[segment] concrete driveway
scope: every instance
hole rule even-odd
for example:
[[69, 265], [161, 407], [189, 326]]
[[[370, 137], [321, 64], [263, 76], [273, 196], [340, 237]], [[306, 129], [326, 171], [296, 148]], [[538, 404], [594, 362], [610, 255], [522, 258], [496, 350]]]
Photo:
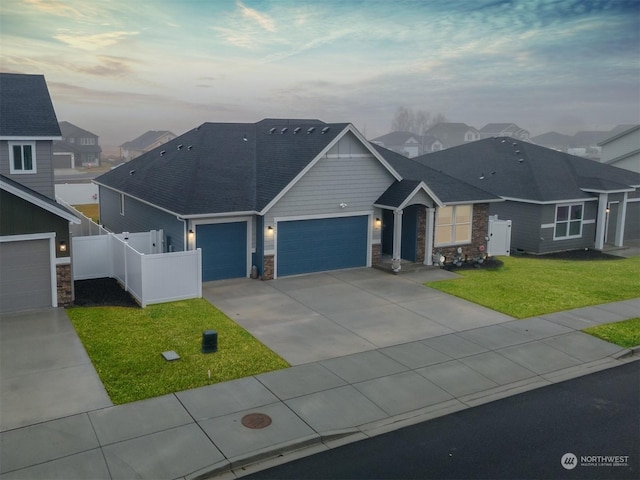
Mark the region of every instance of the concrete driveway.
[[112, 404], [97, 374], [64, 309], [60, 308], [51, 308], [4, 315], [0, 315], [0, 431], [4, 431], [113, 405]]
[[452, 273], [438, 269], [395, 275], [370, 268], [362, 268], [284, 278], [265, 282], [259, 280], [237, 279], [204, 283], [202, 295], [292, 365], [298, 365], [439, 336], [514, 320], [511, 317], [423, 286], [425, 281], [455, 277]]

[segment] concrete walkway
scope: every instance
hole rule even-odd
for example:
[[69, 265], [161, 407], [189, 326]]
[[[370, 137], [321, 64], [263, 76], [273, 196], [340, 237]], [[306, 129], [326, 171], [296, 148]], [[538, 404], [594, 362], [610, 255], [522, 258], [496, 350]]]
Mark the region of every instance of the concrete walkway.
[[[296, 321], [311, 324], [311, 319], [352, 333], [356, 352], [346, 344], [334, 349], [323, 346], [306, 355], [296, 348], [288, 350], [271, 339], [271, 345], [299, 363], [291, 368], [120, 406], [101, 408], [0, 433], [0, 478], [144, 478], [151, 479], [194, 478], [216, 474], [230, 479], [264, 466], [329, 448], [543, 386], [615, 366], [639, 358], [624, 356], [630, 352], [578, 331], [587, 326], [621, 320], [639, 315], [640, 298], [517, 321], [478, 307], [479, 325], [472, 324], [476, 312], [447, 298], [438, 302], [438, 296], [411, 300], [393, 286], [422, 280], [388, 275], [386, 280], [353, 271], [317, 276], [318, 286], [310, 286], [312, 276], [273, 282], [250, 282], [217, 286], [227, 294], [218, 305], [262, 339], [276, 338], [274, 332], [251, 325], [249, 308], [267, 324], [286, 333], [288, 327], [296, 331]], [[403, 308], [435, 323], [417, 337], [397, 335], [393, 341], [376, 326], [374, 309], [387, 309], [387, 322], [404, 318], [395, 307]], [[264, 297], [255, 299], [248, 308], [239, 300], [243, 289], [262, 288]], [[278, 302], [286, 300], [283, 310], [307, 307], [288, 319], [274, 318]], [[360, 308], [349, 309], [340, 293], [349, 284]], [[367, 309], [375, 321], [371, 330], [364, 329], [365, 314], [344, 314]], [[247, 425], [242, 424], [247, 414], [262, 414]], [[287, 456], [250, 466], [256, 462], [283, 454]], [[216, 295], [217, 287], [207, 284], [208, 295]], [[323, 290], [335, 301], [318, 298]], [[416, 326], [412, 315], [405, 325]], [[277, 296], [272, 287], [286, 296]]]

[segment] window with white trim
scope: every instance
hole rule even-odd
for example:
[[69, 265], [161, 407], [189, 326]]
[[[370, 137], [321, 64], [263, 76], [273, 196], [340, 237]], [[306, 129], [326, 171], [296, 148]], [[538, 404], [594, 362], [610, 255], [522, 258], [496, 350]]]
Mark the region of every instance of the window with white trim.
[[557, 239], [578, 238], [582, 236], [582, 227], [584, 204], [582, 203], [575, 204], [557, 205], [556, 210], [554, 233], [554, 240]]
[[37, 173], [36, 165], [35, 146], [35, 142], [9, 142], [9, 151], [10, 173], [14, 174], [33, 173]]
[[437, 209], [435, 231], [435, 245], [439, 246], [471, 243], [472, 219], [472, 205], [456, 205], [454, 206], [448, 206]]

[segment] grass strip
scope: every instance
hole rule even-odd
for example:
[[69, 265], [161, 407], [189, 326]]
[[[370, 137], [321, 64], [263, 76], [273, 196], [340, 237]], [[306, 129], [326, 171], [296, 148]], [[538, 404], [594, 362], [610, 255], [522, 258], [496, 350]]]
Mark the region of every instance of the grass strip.
[[583, 332], [587, 333], [591, 335], [606, 341], [620, 346], [624, 348], [631, 348], [636, 346], [640, 346], [640, 316], [634, 318], [618, 322], [601, 325], [584, 329]]

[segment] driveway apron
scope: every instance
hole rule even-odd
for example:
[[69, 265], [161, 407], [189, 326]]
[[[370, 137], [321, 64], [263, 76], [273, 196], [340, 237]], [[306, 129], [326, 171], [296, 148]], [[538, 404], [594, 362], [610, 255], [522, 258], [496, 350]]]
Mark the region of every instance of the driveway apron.
[[442, 277], [444, 272], [453, 278], [457, 275], [439, 270], [426, 270], [420, 274], [404, 275], [391, 275], [369, 267], [277, 279], [266, 282], [248, 279], [240, 279], [212, 282], [203, 285], [203, 296], [293, 366], [426, 339], [475, 328], [511, 321], [513, 318], [424, 286], [423, 282]]
[[95, 370], [64, 309], [60, 308], [52, 308], [4, 315], [0, 315], [0, 432], [49, 420], [110, 406], [111, 402]]

